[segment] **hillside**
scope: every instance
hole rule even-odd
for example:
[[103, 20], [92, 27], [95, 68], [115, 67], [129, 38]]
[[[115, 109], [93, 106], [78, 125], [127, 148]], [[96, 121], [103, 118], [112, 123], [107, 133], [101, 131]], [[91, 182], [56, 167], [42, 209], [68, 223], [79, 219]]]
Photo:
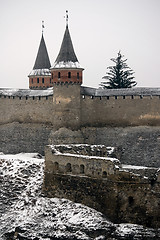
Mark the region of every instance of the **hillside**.
[[44, 159], [38, 154], [30, 154], [26, 153], [14, 155], [3, 155], [1, 152], [0, 159], [0, 223], [1, 227], [0, 232], [0, 240], [10, 240], [14, 239], [23, 240], [42, 240], [65, 239], [115, 239], [160, 239], [160, 230], [148, 229], [144, 228], [143, 226], [130, 224], [114, 224], [111, 222], [100, 213], [83, 205], [64, 199], [52, 198], [46, 198], [41, 191], [43, 180]]

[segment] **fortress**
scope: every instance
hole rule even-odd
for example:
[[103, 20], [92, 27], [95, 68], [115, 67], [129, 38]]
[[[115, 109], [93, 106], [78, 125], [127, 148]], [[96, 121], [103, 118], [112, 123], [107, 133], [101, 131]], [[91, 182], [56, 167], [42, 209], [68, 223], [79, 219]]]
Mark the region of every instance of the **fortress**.
[[[160, 204], [159, 199], [159, 159], [160, 151], [159, 147], [160, 135], [160, 88], [140, 88], [107, 90], [91, 88], [82, 86], [83, 80], [83, 69], [80, 65], [74, 50], [67, 22], [65, 32], [59, 54], [54, 64], [51, 67], [43, 34], [41, 40], [36, 60], [33, 69], [29, 75], [29, 89], [0, 89], [0, 107], [1, 111], [0, 120], [0, 151], [6, 153], [29, 152], [38, 152], [46, 155], [46, 162], [44, 182], [44, 190], [48, 196], [66, 197], [72, 200], [94, 207], [107, 215], [113, 220], [140, 223], [149, 226], [159, 227]], [[138, 172], [133, 170], [125, 171], [121, 164], [126, 164], [150, 167]], [[106, 147], [114, 148], [114, 154], [110, 159]], [[94, 152], [92, 145], [102, 145], [106, 145], [102, 147], [95, 146]], [[77, 147], [78, 143], [82, 147]]]

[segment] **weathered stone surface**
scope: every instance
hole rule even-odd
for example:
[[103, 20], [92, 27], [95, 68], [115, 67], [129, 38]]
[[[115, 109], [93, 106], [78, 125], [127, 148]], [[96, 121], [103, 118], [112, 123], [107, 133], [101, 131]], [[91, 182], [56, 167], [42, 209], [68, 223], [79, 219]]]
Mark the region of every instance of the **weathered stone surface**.
[[103, 144], [107, 146], [116, 147], [117, 149], [117, 158], [124, 164], [136, 165], [143, 166], [156, 167], [160, 167], [160, 157], [159, 159], [160, 153], [160, 127], [139, 126], [137, 127], [127, 127], [123, 128], [121, 127], [117, 128], [117, 127], [113, 128], [109, 127], [103, 128], [82, 128], [81, 130], [84, 137], [84, 142], [90, 144]]
[[52, 128], [44, 124], [31, 124], [27, 123], [19, 124], [21, 123], [10, 123], [2, 125], [0, 125], [0, 152], [9, 153], [30, 152], [38, 152], [42, 154], [44, 154], [44, 148], [48, 143], [48, 139], [51, 129]]
[[56, 131], [54, 130], [52, 130], [49, 136], [49, 144], [61, 144], [78, 143], [83, 143], [84, 141], [83, 136], [80, 130], [76, 131], [73, 131], [69, 129], [65, 128], [60, 128], [60, 129]]
[[118, 181], [113, 181], [91, 178], [83, 176], [83, 177], [78, 176], [74, 175], [54, 174], [50, 172], [45, 172], [44, 185], [44, 190], [47, 196], [50, 197], [57, 196], [55, 197], [65, 198], [69, 199], [75, 202], [82, 203], [88, 206], [100, 211], [106, 215], [109, 219], [116, 223], [125, 222], [136, 223], [144, 225], [150, 227], [159, 227], [160, 220], [159, 205], [159, 195], [158, 191], [159, 187], [158, 185], [151, 186], [151, 184], [144, 182], [140, 182]]
[[[82, 203], [90, 207], [97, 209], [103, 213], [113, 221], [117, 223], [126, 222], [141, 224], [150, 227], [160, 227], [160, 210], [159, 206], [160, 202], [160, 184], [158, 176], [159, 172], [155, 173], [155, 178], [151, 179], [124, 170], [117, 159], [97, 156], [89, 156], [78, 154], [79, 147], [75, 145], [77, 149], [77, 154], [70, 153], [70, 145], [65, 145], [57, 146], [55, 145], [46, 147], [45, 156], [44, 192], [50, 197], [54, 197], [67, 198], [73, 201]], [[69, 153], [67, 153], [67, 148], [69, 149]], [[88, 145], [86, 147], [88, 150]], [[84, 149], [85, 145], [83, 145]]]

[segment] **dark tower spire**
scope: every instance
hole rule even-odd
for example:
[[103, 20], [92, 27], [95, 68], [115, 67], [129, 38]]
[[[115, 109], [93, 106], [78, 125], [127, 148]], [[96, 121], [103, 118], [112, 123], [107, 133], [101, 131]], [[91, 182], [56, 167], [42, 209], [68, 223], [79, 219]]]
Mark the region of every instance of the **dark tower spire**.
[[44, 39], [43, 33], [44, 25], [44, 21], [42, 21], [42, 35], [38, 51], [37, 55], [33, 69], [29, 75], [29, 87], [32, 88], [47, 88], [52, 86], [50, 68], [51, 66], [47, 50], [46, 45]]
[[49, 69], [51, 66], [47, 50], [43, 35], [43, 31], [42, 34], [42, 35], [40, 44], [37, 55], [35, 63], [33, 69]]
[[66, 27], [66, 28], [62, 43], [60, 50], [60, 51], [55, 62], [57, 63], [64, 62], [68, 62], [70, 61], [74, 63], [74, 62], [78, 62], [78, 60], [74, 51], [73, 45], [72, 42], [69, 31], [68, 26], [67, 24]]

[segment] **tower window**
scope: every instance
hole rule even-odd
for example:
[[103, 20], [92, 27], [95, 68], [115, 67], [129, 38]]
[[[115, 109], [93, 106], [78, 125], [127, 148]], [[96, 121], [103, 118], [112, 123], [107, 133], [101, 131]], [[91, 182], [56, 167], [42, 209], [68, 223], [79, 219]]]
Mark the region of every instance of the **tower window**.
[[50, 85], [51, 83], [51, 77], [50, 79]]
[[68, 72], [68, 78], [71, 78], [71, 72]]
[[79, 72], [77, 72], [77, 80], [79, 80]]
[[42, 82], [44, 85], [44, 78], [42, 78]]
[[53, 78], [53, 72], [52, 74], [52, 80]]
[[58, 79], [62, 78], [61, 77], [61, 73], [59, 71], [58, 73]]
[[32, 85], [33, 83], [33, 77], [31, 81], [32, 81]]
[[37, 83], [39, 83], [39, 78], [37, 78]]

